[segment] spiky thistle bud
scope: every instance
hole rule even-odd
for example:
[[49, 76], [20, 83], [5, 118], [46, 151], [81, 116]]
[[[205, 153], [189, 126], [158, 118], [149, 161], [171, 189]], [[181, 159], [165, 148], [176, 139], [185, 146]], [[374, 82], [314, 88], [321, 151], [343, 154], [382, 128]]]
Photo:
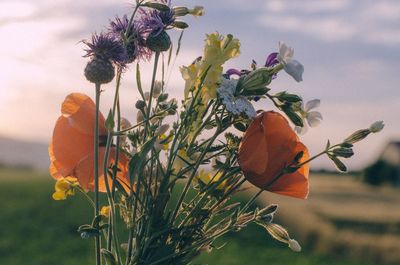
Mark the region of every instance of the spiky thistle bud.
[[146, 41], [146, 46], [151, 50], [155, 52], [162, 52], [166, 51], [170, 48], [171, 42], [170, 38], [168, 34], [165, 30], [163, 30], [159, 33], [155, 31], [154, 31], [150, 33]]
[[115, 71], [114, 67], [110, 61], [109, 60], [96, 57], [93, 57], [87, 64], [84, 70], [84, 74], [87, 80], [93, 83], [99, 84], [103, 84], [108, 83], [112, 81], [115, 75]]

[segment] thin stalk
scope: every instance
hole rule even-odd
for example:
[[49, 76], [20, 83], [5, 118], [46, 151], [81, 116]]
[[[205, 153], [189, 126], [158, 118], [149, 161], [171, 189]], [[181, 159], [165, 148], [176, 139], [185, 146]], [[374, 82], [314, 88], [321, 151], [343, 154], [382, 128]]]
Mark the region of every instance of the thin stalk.
[[[155, 82], [157, 71], [159, 58], [160, 56], [160, 52], [156, 52], [155, 55], [153, 71], [151, 85], [149, 96], [149, 101], [147, 107], [146, 116], [148, 119], [150, 116], [151, 106], [152, 102], [154, 86], [155, 86]], [[147, 122], [146, 124], [146, 128], [145, 133], [146, 133], [149, 123], [149, 118]]]
[[[101, 85], [96, 82], [96, 90], [95, 103], [96, 107], [95, 118], [94, 141], [94, 174], [95, 196], [95, 213], [94, 211], [95, 216], [99, 216], [99, 166], [98, 164], [99, 156], [99, 109], [100, 101]], [[100, 251], [101, 249], [100, 236], [96, 234], [95, 239], [95, 247], [96, 265], [101, 265], [101, 255]]]
[[210, 140], [207, 146], [203, 151], [197, 161], [194, 167], [191, 175], [188, 180], [180, 197], [177, 204], [172, 216], [171, 220], [174, 221], [179, 211], [181, 205], [188, 191], [193, 179], [195, 176], [197, 172], [197, 170], [201, 163], [204, 158], [204, 157], [208, 150], [211, 146], [220, 133], [219, 129], [218, 128], [214, 135]]

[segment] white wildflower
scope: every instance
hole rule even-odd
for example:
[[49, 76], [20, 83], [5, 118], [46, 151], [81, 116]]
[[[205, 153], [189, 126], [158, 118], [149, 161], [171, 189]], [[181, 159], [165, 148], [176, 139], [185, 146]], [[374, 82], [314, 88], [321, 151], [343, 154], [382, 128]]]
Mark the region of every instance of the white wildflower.
[[226, 108], [229, 112], [235, 115], [245, 114], [248, 118], [253, 118], [256, 116], [256, 112], [250, 101], [246, 97], [242, 96], [236, 96], [234, 95], [238, 81], [239, 80], [222, 78], [222, 81], [219, 88], [217, 90], [218, 94]]
[[288, 46], [284, 43], [283, 42], [279, 42], [279, 52], [278, 59], [284, 66], [284, 70], [290, 75], [298, 82], [302, 81], [302, 75], [304, 71], [304, 66], [298, 61], [294, 59], [293, 58], [294, 53], [294, 49]]
[[[299, 111], [302, 118], [307, 121], [308, 125], [311, 127], [315, 127], [319, 125], [323, 118], [321, 113], [317, 111], [309, 111], [316, 108], [320, 105], [320, 101], [319, 99], [315, 99], [307, 102], [305, 106], [304, 107], [304, 102], [299, 110]], [[306, 133], [308, 129], [306, 123], [304, 123], [303, 127], [297, 126], [295, 128], [296, 132], [300, 134], [302, 134]]]

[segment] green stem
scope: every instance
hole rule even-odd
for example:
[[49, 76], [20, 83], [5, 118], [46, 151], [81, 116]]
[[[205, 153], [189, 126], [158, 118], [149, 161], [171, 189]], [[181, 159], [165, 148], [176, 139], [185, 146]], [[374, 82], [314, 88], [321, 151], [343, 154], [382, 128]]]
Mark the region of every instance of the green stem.
[[149, 125], [149, 120], [151, 108], [152, 100], [153, 96], [153, 92], [155, 84], [156, 75], [157, 73], [158, 63], [160, 55], [160, 52], [156, 52], [155, 55], [153, 71], [151, 85], [149, 96], [149, 101], [147, 106], [146, 117], [148, 118], [146, 123], [146, 127], [145, 134], [147, 130]]
[[214, 135], [210, 140], [208, 144], [201, 154], [196, 163], [192, 171], [192, 173], [188, 180], [180, 197], [177, 204], [171, 219], [171, 222], [174, 222], [177, 215], [179, 211], [181, 205], [184, 199], [195, 176], [197, 172], [197, 170], [205, 156], [208, 150], [211, 146], [220, 133], [219, 129], [218, 128]]
[[[99, 166], [98, 164], [99, 154], [99, 109], [100, 101], [101, 85], [97, 83], [96, 84], [96, 92], [95, 103], [96, 107], [95, 118], [94, 141], [94, 174], [95, 196], [95, 213], [94, 211], [95, 216], [99, 216]], [[101, 251], [100, 236], [96, 234], [95, 239], [95, 244], [96, 252], [95, 250], [96, 260], [96, 265], [101, 265], [101, 256], [100, 249]]]

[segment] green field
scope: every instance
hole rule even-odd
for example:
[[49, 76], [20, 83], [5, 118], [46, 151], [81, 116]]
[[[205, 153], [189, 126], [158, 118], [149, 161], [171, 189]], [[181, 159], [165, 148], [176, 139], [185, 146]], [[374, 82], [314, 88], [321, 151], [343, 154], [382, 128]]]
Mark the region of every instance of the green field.
[[[64, 201], [53, 201], [51, 197], [54, 181], [45, 175], [26, 171], [0, 170], [0, 199], [1, 205], [0, 222], [1, 226], [0, 233], [0, 264], [11, 265], [71, 265], [94, 264], [92, 258], [92, 250], [93, 244], [92, 240], [82, 240], [76, 230], [79, 225], [90, 222], [92, 213], [90, 208], [81, 197], [76, 196]], [[268, 234], [261, 228], [252, 226], [238, 233], [227, 236], [216, 245], [223, 245], [226, 241], [226, 246], [220, 250], [215, 250], [209, 254], [205, 254], [197, 259], [193, 264], [253, 265], [262, 264], [319, 265], [350, 265], [367, 264], [364, 262], [357, 262], [350, 260], [340, 260], [327, 256], [314, 254], [306, 248], [302, 253], [293, 253], [285, 246], [272, 240]]]

